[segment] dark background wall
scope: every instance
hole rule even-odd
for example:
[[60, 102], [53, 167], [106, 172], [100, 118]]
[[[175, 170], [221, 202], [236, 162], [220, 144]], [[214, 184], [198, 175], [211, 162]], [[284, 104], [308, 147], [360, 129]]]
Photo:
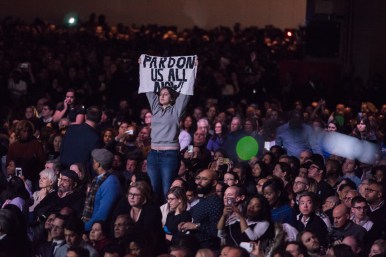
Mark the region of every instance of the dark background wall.
[[306, 0], [243, 0], [239, 1], [229, 0], [76, 0], [0, 0], [0, 16], [8, 15], [18, 15], [27, 20], [31, 20], [35, 17], [42, 17], [46, 20], [59, 23], [66, 13], [71, 11], [79, 13], [81, 19], [87, 19], [90, 13], [105, 14], [110, 24], [115, 24], [119, 22], [126, 24], [144, 24], [155, 23], [165, 25], [176, 25], [180, 28], [196, 26], [207, 28], [212, 28], [219, 25], [232, 26], [235, 22], [239, 22], [245, 26], [254, 25], [263, 26], [271, 24], [280, 28], [293, 28], [304, 24]]
[[[199, 26], [205, 28], [212, 28], [219, 25], [230, 26], [239, 21], [243, 26], [258, 26], [273, 25], [282, 29], [315, 24], [322, 22], [329, 24], [337, 24], [339, 28], [338, 34], [332, 37], [338, 37], [337, 43], [328, 39], [328, 33], [315, 31], [315, 39], [313, 43], [318, 47], [323, 47], [327, 44], [338, 44], [336, 56], [309, 56], [319, 61], [333, 61], [339, 64], [344, 71], [354, 73], [366, 81], [375, 74], [379, 73], [386, 77], [386, 47], [384, 47], [386, 34], [386, 0], [240, 0], [236, 1], [232, 0], [111, 0], [107, 1], [97, 0], [0, 0], [0, 18], [7, 16], [20, 17], [28, 22], [32, 21], [35, 17], [39, 17], [49, 22], [61, 23], [65, 14], [71, 11], [78, 13], [81, 20], [87, 20], [89, 13], [105, 14], [110, 25], [120, 22], [127, 24], [146, 24], [155, 23], [163, 25], [174, 25], [181, 29], [186, 27]], [[319, 42], [327, 38], [326, 42]]]

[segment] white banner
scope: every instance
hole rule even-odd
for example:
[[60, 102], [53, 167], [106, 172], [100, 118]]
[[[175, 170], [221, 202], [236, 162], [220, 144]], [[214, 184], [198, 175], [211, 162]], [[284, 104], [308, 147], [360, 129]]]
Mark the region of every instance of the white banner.
[[155, 92], [159, 92], [162, 87], [169, 87], [178, 92], [187, 95], [193, 95], [193, 89], [197, 71], [197, 56], [185, 56], [163, 57], [151, 56], [142, 54], [139, 61], [140, 69], [140, 84], [138, 93]]

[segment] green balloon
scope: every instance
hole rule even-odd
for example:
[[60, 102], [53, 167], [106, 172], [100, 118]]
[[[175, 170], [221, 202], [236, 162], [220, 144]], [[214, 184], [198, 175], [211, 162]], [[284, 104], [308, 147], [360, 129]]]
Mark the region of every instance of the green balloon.
[[257, 155], [259, 148], [257, 141], [253, 137], [249, 136], [248, 136], [241, 138], [238, 142], [236, 146], [236, 152], [240, 160], [249, 160], [253, 158], [253, 157]]

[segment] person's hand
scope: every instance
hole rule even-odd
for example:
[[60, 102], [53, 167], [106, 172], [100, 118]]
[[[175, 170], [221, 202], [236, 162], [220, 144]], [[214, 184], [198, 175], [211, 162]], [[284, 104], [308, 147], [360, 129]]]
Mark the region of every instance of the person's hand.
[[190, 153], [186, 150], [184, 153], [184, 159], [190, 159], [191, 157], [190, 158], [191, 154], [192, 153]]
[[258, 158], [254, 156], [254, 158], [253, 156], [249, 162], [248, 162], [251, 167], [253, 167], [258, 160]]
[[230, 216], [228, 215], [232, 214], [233, 210], [232, 206], [228, 205], [224, 207], [223, 211], [223, 215], [224, 217], [226, 216]]
[[236, 214], [238, 217], [242, 216], [242, 214], [239, 208], [237, 207], [239, 206], [234, 205], [232, 207], [231, 205], [232, 211], [232, 212]]
[[50, 188], [48, 187], [44, 187], [46, 188], [42, 188], [39, 192], [41, 192], [41, 196], [45, 197], [45, 196], [49, 194]]
[[219, 166], [224, 164], [224, 158], [222, 157], [218, 157], [217, 161], [217, 165]]
[[260, 248], [260, 239], [257, 243], [255, 242], [251, 242], [253, 246], [253, 247], [251, 254], [250, 252], [251, 256], [256, 257], [264, 257], [264, 256]]
[[183, 222], [179, 224], [178, 227], [181, 232], [184, 232], [196, 229], [197, 228], [197, 224], [190, 222]]
[[69, 99], [67, 98], [66, 97], [63, 103], [64, 103], [64, 109], [67, 109], [68, 107]]
[[170, 241], [168, 242], [172, 241], [172, 235], [168, 234], [165, 234], [166, 240]]
[[24, 183], [26, 180], [24, 175], [20, 175], [19, 178], [21, 178], [23, 181]]

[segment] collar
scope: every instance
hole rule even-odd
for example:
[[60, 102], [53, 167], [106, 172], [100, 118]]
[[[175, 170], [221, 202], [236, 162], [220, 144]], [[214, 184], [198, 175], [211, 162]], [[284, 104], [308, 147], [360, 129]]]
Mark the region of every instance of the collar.
[[46, 119], [44, 118], [43, 117], [43, 122], [46, 123], [48, 123], [52, 121], [53, 119], [54, 118], [50, 117]]
[[56, 245], [60, 245], [64, 243], [64, 240], [59, 240], [55, 239], [51, 242], [58, 244]]
[[351, 220], [355, 223], [355, 224], [363, 226], [365, 224], [369, 221], [370, 221], [370, 218], [367, 216], [365, 216], [363, 220], [356, 220], [354, 216]]
[[373, 206], [369, 204], [369, 208], [371, 212], [373, 212], [381, 208], [381, 206], [382, 208], [384, 204], [384, 200], [382, 201], [378, 204], [374, 206]]
[[58, 193], [57, 193], [59, 197], [59, 198], [63, 198], [67, 196], [68, 195], [69, 195], [75, 191], [70, 191], [63, 193], [62, 194], [59, 190]]

